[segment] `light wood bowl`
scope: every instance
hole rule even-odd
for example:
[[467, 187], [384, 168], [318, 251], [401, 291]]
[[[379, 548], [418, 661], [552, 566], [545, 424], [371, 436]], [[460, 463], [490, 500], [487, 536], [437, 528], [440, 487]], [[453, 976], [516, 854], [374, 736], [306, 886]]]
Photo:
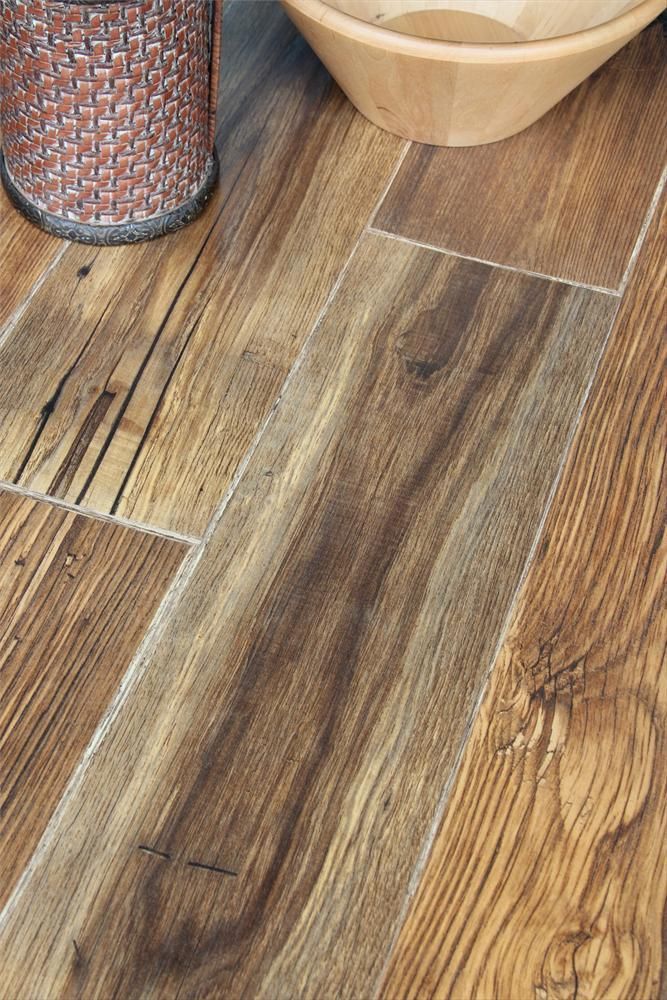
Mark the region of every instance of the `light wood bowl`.
[[464, 146], [491, 143], [519, 132], [537, 120], [665, 9], [665, 0], [282, 0], [285, 10], [356, 107], [376, 125], [406, 138], [436, 145]]

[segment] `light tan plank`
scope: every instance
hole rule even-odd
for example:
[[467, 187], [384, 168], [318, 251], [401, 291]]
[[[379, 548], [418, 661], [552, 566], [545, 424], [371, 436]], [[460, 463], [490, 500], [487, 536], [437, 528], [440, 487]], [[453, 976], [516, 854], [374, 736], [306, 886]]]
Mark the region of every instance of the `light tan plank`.
[[24, 219], [13, 207], [0, 184], [0, 341], [9, 323], [36, 283], [61, 250], [62, 242], [44, 233]]
[[87, 744], [187, 548], [181, 544], [76, 514], [3, 491], [0, 495], [0, 839], [0, 903], [4, 903], [37, 844], [81, 754]]
[[659, 998], [667, 985], [663, 938], [667, 877], [664, 846], [667, 841], [667, 619], [664, 590], [667, 562], [664, 532], [667, 510], [665, 376], [667, 369], [667, 210], [655, 224], [627, 296], [545, 530], [538, 558], [525, 585], [516, 617], [502, 650], [414, 904], [400, 937], [383, 992], [386, 997], [506, 997], [546, 1000], [567, 997]]
[[456, 259], [376, 237], [365, 238], [296, 378], [291, 382], [179, 605], [109, 733], [61, 815], [0, 936], [5, 982], [15, 995], [158, 996], [369, 996], [377, 983], [421, 844], [450, 771], [523, 568], [572, 425], [616, 304], [609, 297]]
[[667, 117], [667, 53], [661, 25], [655, 25], [644, 32], [531, 128], [502, 142], [476, 148], [442, 149], [414, 146], [406, 158], [376, 221], [379, 227], [419, 241], [478, 258], [613, 289], [619, 288], [663, 168], [667, 151], [664, 122]]
[[97, 251], [72, 247], [0, 353], [0, 477], [98, 509], [190, 535], [202, 533], [250, 442], [272, 406], [285, 377], [386, 184], [403, 144], [394, 137], [381, 133], [354, 112], [275, 3], [234, 3], [226, 10], [220, 133], [222, 184], [204, 218], [184, 232], [147, 246]]

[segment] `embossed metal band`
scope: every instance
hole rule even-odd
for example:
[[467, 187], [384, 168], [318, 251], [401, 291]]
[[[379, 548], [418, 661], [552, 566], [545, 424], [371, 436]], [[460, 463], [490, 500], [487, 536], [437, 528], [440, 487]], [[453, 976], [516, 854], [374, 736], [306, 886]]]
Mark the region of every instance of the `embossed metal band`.
[[176, 209], [148, 219], [114, 225], [86, 224], [62, 218], [44, 211], [29, 201], [16, 185], [9, 174], [2, 151], [0, 151], [0, 177], [9, 197], [16, 208], [30, 221], [55, 236], [85, 244], [110, 246], [147, 241], [178, 230], [192, 222], [203, 210], [210, 197], [218, 177], [219, 165], [217, 153], [212, 154], [204, 182], [195, 195]]

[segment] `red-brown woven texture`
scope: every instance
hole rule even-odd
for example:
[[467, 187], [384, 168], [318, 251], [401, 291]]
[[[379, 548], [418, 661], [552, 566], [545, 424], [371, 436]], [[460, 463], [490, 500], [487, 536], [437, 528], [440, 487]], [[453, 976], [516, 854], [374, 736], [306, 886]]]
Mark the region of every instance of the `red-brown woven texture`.
[[211, 155], [208, 126], [210, 6], [205, 0], [133, 0], [95, 5], [45, 0], [3, 0], [0, 33], [0, 112], [6, 165], [16, 184], [33, 204], [60, 217], [86, 223], [116, 224], [149, 218], [181, 206], [203, 183]]

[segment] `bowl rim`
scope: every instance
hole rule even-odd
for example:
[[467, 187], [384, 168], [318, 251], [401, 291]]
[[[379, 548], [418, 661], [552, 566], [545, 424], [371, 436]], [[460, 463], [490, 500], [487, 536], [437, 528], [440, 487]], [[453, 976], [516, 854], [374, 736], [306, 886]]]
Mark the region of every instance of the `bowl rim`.
[[570, 34], [519, 42], [483, 43], [459, 42], [425, 38], [395, 31], [377, 24], [373, 24], [330, 6], [323, 0], [282, 0], [284, 6], [297, 12], [329, 29], [334, 33], [382, 50], [419, 58], [441, 61], [509, 64], [561, 57], [601, 47], [637, 33], [667, 8], [667, 0], [642, 0], [632, 8], [608, 21]]

